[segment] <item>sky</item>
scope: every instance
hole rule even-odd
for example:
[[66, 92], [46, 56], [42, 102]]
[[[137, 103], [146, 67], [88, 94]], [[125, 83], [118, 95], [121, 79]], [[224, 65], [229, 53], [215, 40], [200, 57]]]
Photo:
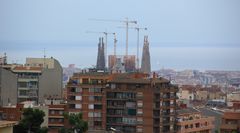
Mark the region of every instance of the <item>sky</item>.
[[[151, 59], [151, 65], [153, 70], [157, 70], [163, 68], [171, 68], [180, 70], [185, 69], [214, 70], [240, 70], [240, 0], [20, 0], [0, 0], [0, 55], [7, 53], [9, 63], [24, 63], [26, 57], [43, 57], [45, 48], [47, 57], [55, 57], [64, 66], [70, 64], [74, 64], [78, 67], [84, 68], [96, 65], [98, 39], [103, 34], [91, 33], [86, 33], [87, 31], [108, 32], [115, 32], [117, 35], [117, 54], [125, 54], [125, 45], [126, 33], [124, 28], [125, 24], [121, 22], [96, 21], [92, 21], [91, 18], [113, 20], [125, 20], [126, 16], [130, 20], [136, 20], [138, 25], [130, 24], [130, 27], [148, 27], [147, 31], [140, 30], [140, 48], [142, 48], [144, 34], [149, 36]], [[137, 36], [137, 32], [133, 29], [129, 29], [129, 54], [136, 54]], [[108, 54], [113, 54], [113, 35], [108, 35]]]

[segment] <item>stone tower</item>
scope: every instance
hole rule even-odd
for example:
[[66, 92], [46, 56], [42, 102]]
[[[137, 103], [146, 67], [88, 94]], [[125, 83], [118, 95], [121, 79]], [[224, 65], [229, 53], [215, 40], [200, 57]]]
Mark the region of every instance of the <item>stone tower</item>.
[[144, 36], [144, 42], [142, 54], [141, 70], [141, 72], [147, 73], [151, 73], [151, 69], [150, 56], [149, 47], [148, 36]]
[[105, 68], [105, 57], [104, 54], [105, 56], [104, 51], [105, 48], [104, 47], [103, 38], [99, 38], [98, 49], [97, 63], [96, 68], [98, 70], [104, 70]]

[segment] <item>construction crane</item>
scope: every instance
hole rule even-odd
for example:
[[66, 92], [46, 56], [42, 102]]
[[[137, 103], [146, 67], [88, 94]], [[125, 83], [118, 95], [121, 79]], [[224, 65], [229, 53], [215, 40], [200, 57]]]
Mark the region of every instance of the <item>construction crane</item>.
[[114, 55], [116, 58], [116, 45], [117, 41], [116, 37], [116, 33], [114, 33]]
[[[139, 27], [127, 27], [130, 29], [135, 29], [137, 32], [137, 60], [136, 58], [137, 65], [137, 69], [138, 71], [140, 67], [139, 64], [139, 31], [142, 30], [147, 30], [147, 28]], [[120, 28], [126, 28], [124, 27], [117, 27]]]
[[[116, 38], [116, 33], [110, 32], [104, 32], [90, 31], [86, 31], [86, 33], [90, 33], [103, 34], [105, 35], [105, 47], [104, 45], [105, 49], [105, 52], [104, 50], [105, 54], [104, 57], [105, 55], [106, 67], [107, 65], [107, 36], [110, 34], [114, 35], [114, 48], [115, 46], [115, 41], [117, 41]], [[115, 53], [116, 51], [113, 52]], [[115, 48], [113, 49], [115, 50]]]
[[128, 31], [129, 23], [137, 24], [137, 21], [130, 20], [129, 21], [127, 17], [126, 20], [114, 20], [102, 19], [98, 19], [92, 18], [88, 20], [97, 21], [101, 21], [116, 22], [121, 22], [126, 24], [126, 56], [128, 56]]

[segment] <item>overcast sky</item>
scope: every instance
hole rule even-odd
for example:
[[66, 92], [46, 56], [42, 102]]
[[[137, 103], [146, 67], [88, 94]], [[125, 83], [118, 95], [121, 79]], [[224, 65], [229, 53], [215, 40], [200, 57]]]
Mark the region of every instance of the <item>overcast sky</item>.
[[[136, 20], [139, 27], [147, 27], [148, 31], [140, 31], [141, 47], [142, 49], [143, 35], [149, 35], [152, 69], [168, 68], [181, 69], [197, 69], [204, 70], [208, 69], [227, 70], [240, 70], [240, 0], [0, 0], [0, 55], [7, 51], [9, 63], [15, 62], [24, 63], [26, 57], [43, 57], [43, 49], [45, 48], [48, 57], [52, 56], [60, 61], [64, 67], [71, 63], [75, 64], [79, 67], [88, 67], [96, 64], [97, 46], [98, 38], [102, 34], [87, 34], [86, 31], [100, 31], [116, 32], [118, 43], [117, 54], [124, 54], [125, 50], [125, 29], [117, 28], [124, 25], [124, 23], [116, 22], [90, 21], [89, 18], [93, 18], [117, 20], [123, 20], [127, 17], [131, 20]], [[129, 29], [129, 54], [136, 54], [136, 41], [137, 43], [136, 31]], [[113, 36], [108, 36], [108, 54], [113, 54]]]

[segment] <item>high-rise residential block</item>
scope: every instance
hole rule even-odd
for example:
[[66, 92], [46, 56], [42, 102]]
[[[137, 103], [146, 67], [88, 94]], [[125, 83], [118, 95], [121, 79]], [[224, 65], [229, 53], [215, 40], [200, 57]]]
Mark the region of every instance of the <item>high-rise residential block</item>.
[[88, 121], [89, 125], [89, 131], [94, 132], [115, 129], [122, 132], [151, 132], [155, 133], [166, 132], [175, 132], [174, 125], [175, 127], [176, 107], [176, 93], [178, 89], [176, 86], [171, 85], [169, 81], [165, 79], [156, 77], [150, 78], [145, 74], [139, 73], [118, 73], [112, 74], [108, 73], [90, 72], [86, 73], [75, 73], [67, 85], [68, 93], [68, 99], [69, 113], [83, 112], [83, 119]]

